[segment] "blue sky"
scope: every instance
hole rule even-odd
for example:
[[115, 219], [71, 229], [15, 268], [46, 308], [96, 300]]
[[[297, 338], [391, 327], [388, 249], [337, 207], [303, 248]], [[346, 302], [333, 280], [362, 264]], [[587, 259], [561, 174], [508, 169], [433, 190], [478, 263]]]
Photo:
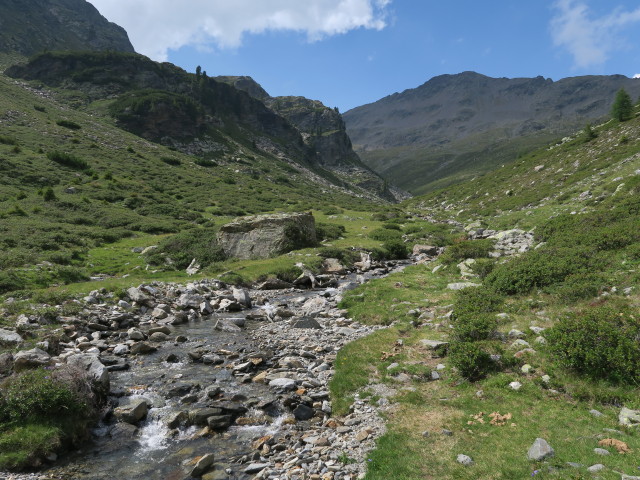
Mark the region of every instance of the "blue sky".
[[631, 76], [640, 73], [640, 2], [628, 0], [437, 0], [181, 0], [89, 0], [110, 20], [124, 27], [137, 51], [160, 61], [169, 61], [193, 73], [198, 64], [210, 75], [250, 75], [272, 95], [298, 95], [320, 100], [326, 105], [344, 111], [406, 89], [416, 87], [437, 75], [471, 70], [493, 77], [532, 77], [540, 75], [556, 80], [570, 76], [596, 74], [620, 74]]

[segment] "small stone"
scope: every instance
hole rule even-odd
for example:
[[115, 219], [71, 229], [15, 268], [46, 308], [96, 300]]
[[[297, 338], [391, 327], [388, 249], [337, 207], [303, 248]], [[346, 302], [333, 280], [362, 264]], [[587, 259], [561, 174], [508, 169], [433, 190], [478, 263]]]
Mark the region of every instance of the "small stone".
[[526, 364], [521, 367], [521, 371], [522, 373], [527, 374], [534, 372], [534, 368], [529, 364]]
[[602, 464], [596, 464], [587, 468], [587, 471], [591, 473], [596, 473], [601, 471], [605, 469], [605, 466]]
[[453, 436], [453, 432], [449, 430], [445, 429], [442, 429], [441, 432], [442, 435], [449, 436]]
[[604, 416], [604, 414], [597, 410], [593, 409], [589, 411], [590, 414], [595, 417], [600, 417]]
[[209, 453], [203, 456], [199, 459], [191, 472], [191, 477], [200, 477], [213, 465], [214, 461], [214, 454]]
[[545, 439], [540, 438], [536, 438], [533, 444], [530, 448], [528, 452], [528, 456], [529, 460], [538, 461], [555, 456], [555, 452]]
[[293, 411], [294, 417], [299, 421], [309, 420], [313, 417], [315, 413], [314, 409], [303, 404], [299, 404]]
[[468, 456], [463, 454], [459, 454], [457, 457], [456, 461], [461, 464], [466, 466], [470, 466], [474, 464], [474, 462], [471, 457]]
[[513, 390], [518, 391], [522, 386], [522, 384], [521, 383], [517, 381], [512, 381], [514, 382], [509, 383], [509, 387]]
[[269, 463], [253, 463], [249, 465], [249, 466], [245, 468], [244, 473], [251, 474], [259, 473], [260, 472], [266, 468], [269, 467]]
[[608, 450], [601, 448], [595, 448], [594, 451], [595, 454], [604, 456], [609, 455], [610, 455], [610, 452]]

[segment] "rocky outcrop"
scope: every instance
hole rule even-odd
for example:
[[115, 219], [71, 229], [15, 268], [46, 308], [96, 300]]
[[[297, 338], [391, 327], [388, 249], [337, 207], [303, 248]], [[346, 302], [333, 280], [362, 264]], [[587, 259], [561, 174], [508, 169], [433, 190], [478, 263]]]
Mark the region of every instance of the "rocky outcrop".
[[26, 2], [22, 0], [4, 0], [0, 5], [0, 51], [25, 55], [30, 55], [47, 50], [51, 51], [70, 50], [105, 50], [125, 52], [135, 52], [125, 30], [121, 27], [105, 19], [94, 6], [84, 0], [30, 0]]
[[228, 256], [242, 259], [261, 258], [266, 258], [293, 250], [313, 246], [317, 243], [314, 217], [309, 213], [262, 215], [242, 218], [223, 226], [218, 235], [218, 242]]

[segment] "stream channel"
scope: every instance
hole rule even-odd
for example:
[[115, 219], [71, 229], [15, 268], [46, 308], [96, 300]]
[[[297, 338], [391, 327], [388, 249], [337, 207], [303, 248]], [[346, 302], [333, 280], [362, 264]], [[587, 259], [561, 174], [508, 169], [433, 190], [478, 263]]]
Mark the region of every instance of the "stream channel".
[[[248, 290], [254, 307], [239, 312], [214, 314], [172, 326], [171, 339], [181, 336], [187, 337], [185, 342], [166, 341], [153, 353], [127, 357], [129, 369], [110, 372], [111, 390], [109, 400], [113, 406], [142, 396], [150, 406], [146, 418], [134, 425], [117, 422], [109, 416], [93, 431], [92, 438], [79, 450], [66, 455], [44, 473], [47, 478], [62, 478], [70, 480], [187, 480], [198, 457], [212, 453], [216, 460], [204, 478], [215, 480], [242, 480], [256, 478], [256, 472], [247, 467], [251, 464], [264, 465], [269, 463], [251, 444], [259, 437], [283, 435], [275, 448], [292, 450], [295, 446], [286, 442], [297, 441], [299, 458], [303, 458], [306, 450], [300, 447], [300, 436], [331, 418], [327, 383], [331, 376], [335, 354], [343, 344], [371, 333], [375, 328], [352, 324], [336, 306], [342, 292], [368, 280], [402, 270], [409, 262], [396, 262], [358, 275], [354, 273], [337, 277], [337, 288], [276, 291]], [[305, 386], [314, 393], [313, 400], [325, 400], [322, 410], [315, 408], [315, 418], [292, 422], [291, 403], [286, 401], [294, 394], [251, 379], [268, 364], [268, 371], [277, 373], [287, 369], [276, 363], [279, 357], [297, 349], [304, 366], [292, 369], [298, 388]], [[222, 406], [225, 412], [248, 420], [242, 425], [235, 424], [223, 431], [202, 435], [203, 427], [182, 425], [170, 430], [167, 420], [178, 413], [212, 406]], [[257, 352], [266, 360], [264, 364], [243, 374], [236, 366]], [[292, 335], [294, 320], [313, 317], [321, 327], [306, 334], [311, 329], [299, 329]], [[194, 362], [187, 353], [198, 349], [208, 351], [218, 358], [212, 362]], [[243, 326], [239, 331], [221, 331], [213, 328], [221, 318]], [[325, 304], [322, 312], [310, 313], [304, 306], [318, 298]], [[270, 317], [277, 308], [291, 311], [290, 318]], [[335, 470], [331, 478], [355, 478]], [[270, 475], [263, 478], [299, 478]], [[323, 330], [335, 332], [325, 338]]]

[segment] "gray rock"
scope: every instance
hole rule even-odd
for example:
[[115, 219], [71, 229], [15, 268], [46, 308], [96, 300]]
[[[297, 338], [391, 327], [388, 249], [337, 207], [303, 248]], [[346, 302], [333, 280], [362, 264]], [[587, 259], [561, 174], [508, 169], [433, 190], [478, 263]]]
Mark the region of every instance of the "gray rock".
[[132, 327], [127, 332], [128, 338], [132, 340], [137, 341], [144, 340], [145, 336], [141, 331], [137, 329]]
[[610, 453], [608, 450], [601, 448], [595, 448], [594, 451], [595, 454], [605, 456], [610, 455]]
[[51, 356], [46, 352], [38, 348], [18, 352], [14, 357], [14, 365], [13, 367], [16, 372], [20, 372], [24, 370], [36, 368], [49, 365], [51, 361]]
[[308, 213], [296, 213], [291, 214], [262, 215], [243, 218], [222, 226], [218, 235], [218, 242], [228, 256], [245, 259], [258, 258], [268, 258], [274, 255], [285, 253], [292, 250], [316, 245], [315, 221], [312, 215]]
[[277, 378], [270, 381], [269, 386], [277, 389], [283, 391], [295, 390], [296, 386], [296, 381], [292, 379], [288, 378]]
[[219, 319], [216, 323], [214, 327], [214, 329], [221, 331], [228, 332], [240, 332], [241, 328], [234, 323], [228, 320], [224, 319]]
[[459, 454], [457, 457], [456, 461], [461, 464], [465, 466], [470, 466], [474, 464], [474, 462], [471, 457], [468, 456], [463, 454]]
[[139, 288], [131, 287], [127, 290], [127, 294], [131, 300], [139, 304], [145, 305], [149, 305], [152, 299], [145, 293]]
[[118, 407], [113, 411], [116, 418], [125, 423], [134, 424], [146, 417], [149, 406], [146, 399], [139, 398], [131, 399], [127, 404]]
[[303, 317], [296, 321], [295, 321], [292, 327], [298, 329], [307, 329], [305, 328], [314, 329], [322, 329], [322, 327], [314, 318], [308, 317]]
[[207, 421], [209, 417], [216, 417], [222, 415], [222, 409], [218, 408], [202, 408], [189, 412], [189, 422], [194, 425], [201, 426], [207, 425]]
[[195, 478], [200, 477], [209, 470], [209, 469], [213, 464], [215, 460], [214, 454], [210, 453], [211, 454], [206, 454], [199, 459], [194, 467], [191, 472], [190, 475]]
[[168, 338], [167, 334], [160, 332], [156, 332], [152, 334], [151, 334], [149, 338], [150, 341], [155, 342], [163, 342], [167, 340]]
[[7, 329], [0, 328], [0, 344], [12, 344], [16, 345], [23, 342], [23, 338], [17, 333], [10, 330], [5, 330]]
[[251, 474], [259, 473], [270, 465], [269, 463], [252, 463], [244, 469], [244, 473]]
[[425, 339], [421, 340], [420, 339], [420, 344], [424, 346], [428, 349], [431, 350], [435, 350], [439, 348], [440, 347], [447, 347], [449, 344], [449, 342], [436, 340]]
[[0, 355], [0, 375], [8, 375], [13, 368], [13, 355], [10, 353], [4, 353]]
[[235, 301], [241, 305], [246, 308], [252, 308], [252, 302], [249, 294], [246, 290], [242, 289], [236, 289], [234, 288], [232, 292], [234, 297]]
[[146, 354], [155, 352], [157, 349], [156, 347], [151, 345], [146, 342], [141, 341], [133, 344], [130, 348], [130, 352], [135, 355], [140, 354]]
[[605, 469], [605, 466], [602, 464], [596, 464], [587, 468], [587, 471], [591, 473], [596, 473], [601, 471]]
[[311, 419], [315, 413], [314, 409], [303, 404], [299, 404], [293, 411], [294, 416], [297, 420], [302, 421]]
[[207, 417], [207, 424], [210, 429], [215, 430], [219, 430], [227, 428], [233, 423], [232, 415], [216, 415]]
[[597, 410], [593, 409], [589, 411], [590, 414], [595, 417], [600, 417], [604, 416], [604, 414]]
[[467, 288], [480, 286], [480, 284], [479, 283], [467, 282], [457, 282], [455, 283], [451, 283], [447, 285], [447, 288], [451, 290], [461, 290]]
[[103, 393], [108, 393], [110, 386], [109, 370], [102, 363], [99, 356], [96, 354], [77, 354], [67, 357], [66, 362], [67, 364], [81, 369], [87, 372], [87, 374], [93, 383], [94, 387]]
[[530, 448], [528, 452], [528, 460], [539, 461], [555, 456], [553, 448], [549, 445], [547, 441], [541, 438], [536, 438], [533, 444]]
[[640, 424], [640, 410], [632, 410], [624, 406], [619, 413], [619, 425], [634, 426]]

